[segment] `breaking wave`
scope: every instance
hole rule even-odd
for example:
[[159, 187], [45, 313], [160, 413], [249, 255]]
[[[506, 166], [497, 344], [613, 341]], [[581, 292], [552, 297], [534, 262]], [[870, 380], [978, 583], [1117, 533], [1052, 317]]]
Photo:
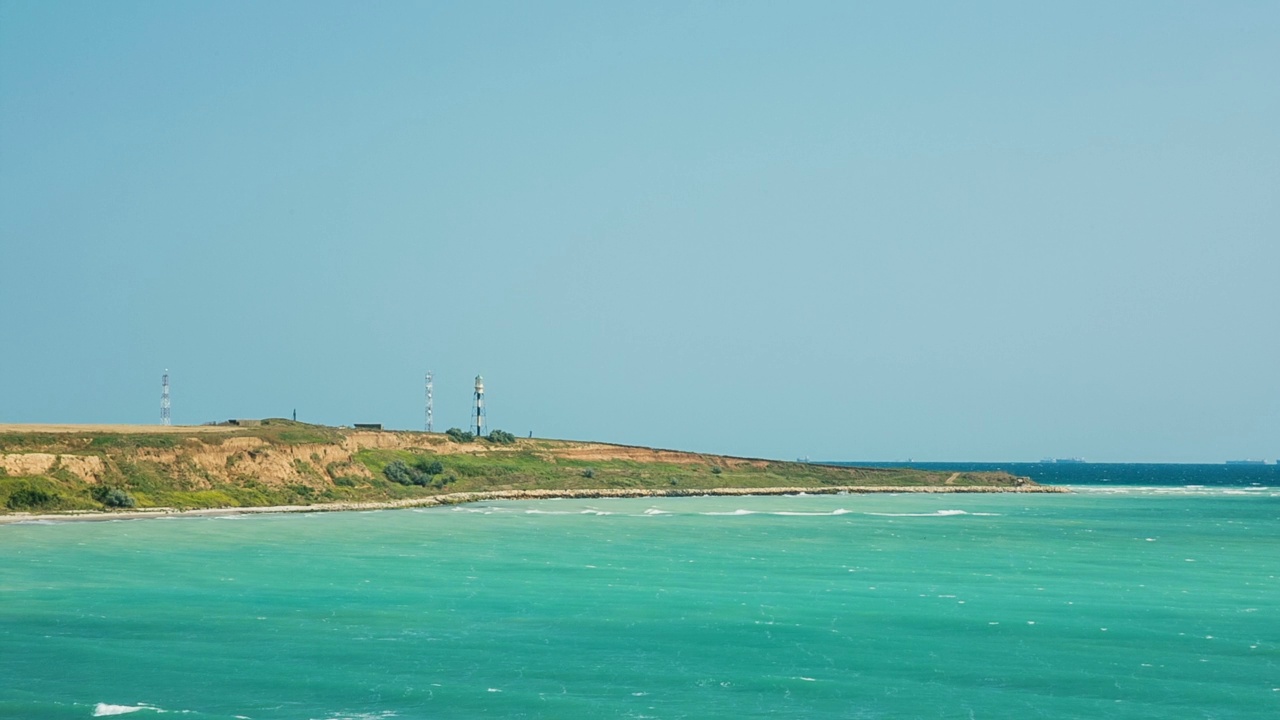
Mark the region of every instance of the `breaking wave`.
[[941, 517], [967, 515], [983, 515], [987, 516], [998, 515], [997, 513], [972, 513], [962, 510], [938, 510], [933, 512], [919, 513], [897, 513], [869, 512], [863, 513], [867, 515], [889, 517]]

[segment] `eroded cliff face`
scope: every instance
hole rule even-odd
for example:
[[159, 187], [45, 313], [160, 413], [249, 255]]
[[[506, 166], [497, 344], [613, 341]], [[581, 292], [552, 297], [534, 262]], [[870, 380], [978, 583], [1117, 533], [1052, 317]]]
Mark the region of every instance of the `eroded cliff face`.
[[[54, 453], [42, 450], [0, 452], [0, 467], [10, 476], [51, 475], [61, 470], [89, 484], [110, 483], [141, 465], [180, 481], [185, 489], [202, 489], [249, 479], [267, 486], [305, 485], [320, 488], [329, 486], [335, 477], [371, 478], [371, 472], [354, 458], [362, 450], [398, 450], [447, 456], [452, 455], [492, 456], [529, 451], [546, 462], [575, 461], [598, 462], [620, 460], [641, 463], [717, 465], [726, 469], [767, 467], [768, 461], [607, 444], [519, 439], [511, 445], [451, 442], [444, 435], [407, 432], [345, 431], [333, 442], [284, 444], [261, 437], [194, 433], [164, 447], [150, 447], [124, 443], [99, 449], [94, 446], [96, 436], [84, 438], [83, 447]], [[57, 445], [75, 447], [76, 436], [68, 431]]]
[[376, 432], [353, 432], [334, 442], [283, 444], [252, 436], [225, 437], [208, 434], [192, 434], [166, 447], [137, 446], [128, 442], [97, 448], [94, 443], [104, 435], [80, 438], [69, 432], [61, 435], [53, 445], [63, 451], [50, 453], [41, 448], [0, 448], [0, 470], [10, 476], [44, 476], [66, 473], [88, 484], [109, 483], [119, 477], [126, 477], [139, 465], [181, 481], [187, 489], [205, 488], [248, 478], [267, 486], [304, 485], [320, 487], [329, 485], [335, 476], [370, 477], [368, 469], [354, 461], [354, 454], [364, 449], [385, 449], [443, 453], [467, 451], [436, 436], [414, 433]]
[[101, 481], [105, 468], [102, 458], [97, 456], [46, 453], [42, 452], [0, 454], [0, 468], [9, 475], [18, 476], [46, 475], [63, 468], [73, 475], [87, 482], [94, 483]]

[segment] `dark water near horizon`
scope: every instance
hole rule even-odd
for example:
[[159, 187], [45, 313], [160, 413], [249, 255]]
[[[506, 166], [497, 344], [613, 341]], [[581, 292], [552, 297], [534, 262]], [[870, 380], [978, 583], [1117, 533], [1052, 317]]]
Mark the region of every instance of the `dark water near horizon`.
[[1233, 487], [1261, 486], [1266, 487], [1280, 487], [1280, 465], [1272, 464], [1259, 465], [1251, 464], [1107, 463], [977, 462], [840, 462], [823, 462], [828, 465], [866, 467], [898, 467], [928, 470], [967, 471], [1004, 471], [1018, 476], [1027, 477], [1038, 483], [1056, 485], [1098, 485], [1102, 484], [1163, 487], [1178, 486]]

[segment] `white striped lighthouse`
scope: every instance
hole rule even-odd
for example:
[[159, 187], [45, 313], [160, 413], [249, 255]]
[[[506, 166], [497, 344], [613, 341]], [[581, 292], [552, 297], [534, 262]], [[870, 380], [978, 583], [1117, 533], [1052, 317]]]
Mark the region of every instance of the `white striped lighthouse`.
[[475, 436], [482, 437], [485, 423], [484, 392], [483, 376], [477, 375], [475, 380], [474, 393], [473, 424]]

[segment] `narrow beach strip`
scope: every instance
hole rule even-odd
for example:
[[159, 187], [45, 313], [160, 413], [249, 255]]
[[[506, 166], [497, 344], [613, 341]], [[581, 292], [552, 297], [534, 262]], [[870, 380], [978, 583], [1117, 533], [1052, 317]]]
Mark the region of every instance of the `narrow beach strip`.
[[183, 516], [198, 517], [270, 513], [305, 513], [382, 510], [454, 505], [495, 500], [594, 499], [615, 498], [800, 495], [921, 493], [926, 494], [995, 493], [1070, 493], [1066, 488], [1042, 485], [1016, 486], [850, 486], [680, 489], [634, 488], [501, 490], [451, 493], [417, 498], [376, 502], [344, 502], [304, 505], [206, 508], [200, 509], [155, 508], [121, 511], [74, 511], [42, 514], [18, 513], [0, 515], [0, 524], [25, 523], [46, 521], [102, 521]]

